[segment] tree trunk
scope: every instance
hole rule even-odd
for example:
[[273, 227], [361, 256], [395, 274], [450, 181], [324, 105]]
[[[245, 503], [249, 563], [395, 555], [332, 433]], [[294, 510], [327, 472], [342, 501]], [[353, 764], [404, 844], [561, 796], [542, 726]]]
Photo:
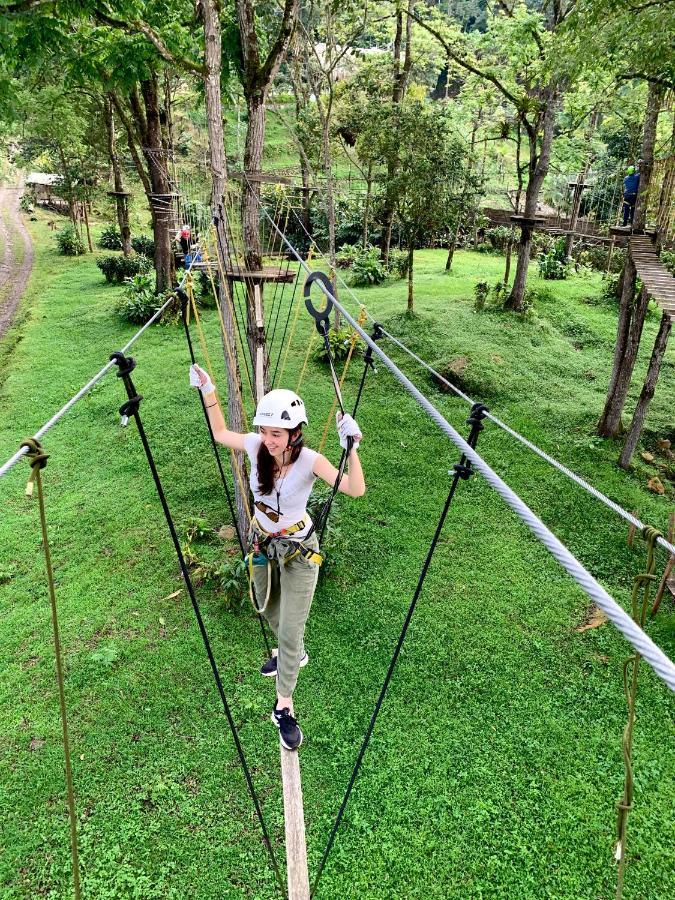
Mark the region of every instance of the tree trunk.
[[[541, 122], [541, 146], [538, 148], [539, 129], [530, 123], [524, 123], [528, 133], [529, 151], [529, 163], [528, 168], [529, 178], [525, 196], [524, 217], [530, 219], [535, 217], [541, 188], [549, 168], [555, 120], [559, 100], [557, 87], [551, 84], [543, 96], [544, 109]], [[518, 261], [512, 290], [504, 307], [519, 312], [523, 310], [532, 238], [532, 227], [525, 225], [522, 229], [518, 252]]]
[[[408, 0], [406, 20], [406, 43], [404, 63], [401, 68], [401, 47], [403, 32], [403, 11], [398, 9], [396, 15], [396, 28], [393, 52], [393, 76], [392, 103], [396, 105], [400, 104], [404, 96], [407, 83], [412, 65], [412, 24], [413, 20], [410, 14], [413, 12], [416, 0]], [[386, 266], [388, 262], [395, 205], [395, 198], [388, 187], [385, 194], [382, 217], [382, 236], [381, 257]], [[393, 158], [388, 161], [387, 172], [387, 185], [396, 176], [399, 165], [398, 158]]]
[[131, 252], [131, 235], [129, 223], [127, 198], [124, 194], [124, 185], [119, 157], [117, 153], [116, 144], [113, 103], [112, 96], [108, 94], [103, 100], [104, 118], [107, 135], [108, 152], [112, 170], [117, 218], [121, 236], [123, 255], [127, 258]]
[[594, 110], [589, 120], [585, 135], [585, 139], [589, 148], [583, 168], [578, 174], [574, 188], [570, 216], [569, 232], [566, 237], [565, 248], [565, 253], [568, 258], [572, 255], [575, 233], [581, 208], [585, 183], [591, 165], [592, 157], [591, 143], [599, 118], [599, 110]]
[[367, 176], [366, 181], [367, 186], [366, 195], [364, 206], [363, 223], [363, 231], [362, 244], [364, 249], [368, 246], [370, 209], [372, 192], [372, 175], [373, 163], [371, 159], [368, 164]]
[[[611, 377], [603, 411], [597, 426], [598, 435], [605, 437], [615, 437], [621, 429], [621, 416], [629, 388], [638, 349], [648, 302], [645, 291], [635, 300], [637, 271], [629, 251], [623, 272], [617, 332]], [[642, 151], [643, 166], [641, 171], [640, 186], [634, 218], [634, 232], [644, 231], [647, 211], [647, 199], [653, 165], [654, 145], [663, 89], [657, 85], [650, 84], [643, 132]]]
[[[228, 244], [226, 224], [224, 220], [224, 197], [227, 180], [227, 162], [225, 153], [220, 84], [221, 72], [222, 32], [216, 0], [204, 0], [202, 7], [205, 41], [205, 62], [204, 85], [212, 183], [211, 206], [216, 232], [216, 252], [220, 257], [220, 268], [225, 270], [228, 266], [231, 249]], [[224, 329], [222, 337], [228, 388], [228, 425], [232, 431], [244, 432], [244, 417], [241, 378], [238, 364], [232, 299], [227, 278], [219, 280], [219, 292], [218, 301], [222, 314]], [[246, 507], [247, 497], [242, 493], [233, 462], [232, 469], [239, 533], [245, 542], [248, 526]], [[236, 453], [236, 464], [243, 475], [243, 484], [247, 483], [245, 454]]]
[[619, 459], [619, 465], [624, 468], [628, 468], [640, 438], [642, 430], [656, 387], [672, 324], [671, 316], [665, 311], [662, 316], [660, 326], [653, 349], [646, 377], [634, 414], [633, 419], [624, 446]]
[[408, 280], [407, 303], [407, 313], [412, 316], [413, 313], [413, 275], [414, 253], [414, 237], [410, 237], [408, 245]]
[[166, 163], [166, 154], [162, 139], [157, 77], [154, 73], [152, 77], [141, 82], [141, 93], [143, 100], [145, 117], [146, 141], [143, 150], [147, 163], [152, 189], [151, 206], [154, 211], [153, 224], [155, 251], [156, 293], [160, 294], [171, 288], [174, 274], [174, 261], [171, 244], [170, 227], [173, 218], [171, 196], [171, 188]]

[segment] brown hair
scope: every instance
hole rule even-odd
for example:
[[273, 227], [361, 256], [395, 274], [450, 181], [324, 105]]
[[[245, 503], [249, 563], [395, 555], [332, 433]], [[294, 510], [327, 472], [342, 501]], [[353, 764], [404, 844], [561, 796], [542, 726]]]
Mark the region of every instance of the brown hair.
[[[265, 496], [271, 494], [274, 487], [274, 479], [276, 472], [276, 462], [266, 447], [262, 440], [257, 455], [258, 491]], [[298, 458], [304, 445], [301, 428], [300, 426], [292, 431], [288, 429], [284, 429], [289, 433], [289, 441], [293, 434], [297, 434], [297, 443], [290, 448], [291, 452], [290, 463], [294, 463]]]

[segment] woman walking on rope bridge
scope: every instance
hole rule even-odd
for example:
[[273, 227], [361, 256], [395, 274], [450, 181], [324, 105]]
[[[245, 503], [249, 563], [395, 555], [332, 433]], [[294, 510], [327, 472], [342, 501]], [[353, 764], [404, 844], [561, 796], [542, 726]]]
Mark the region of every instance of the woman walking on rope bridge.
[[[261, 667], [262, 676], [276, 677], [277, 697], [271, 718], [280, 731], [281, 742], [289, 750], [297, 749], [302, 742], [302, 732], [294, 716], [292, 697], [299, 671], [309, 661], [304, 646], [304, 632], [318, 578], [321, 557], [318, 539], [306, 507], [314, 481], [318, 476], [333, 488], [339, 472], [326, 457], [304, 446], [301, 426], [308, 423], [303, 400], [291, 390], [277, 389], [267, 394], [259, 402], [253, 422], [259, 432], [243, 434], [227, 430], [214, 386], [207, 373], [195, 364], [190, 370], [190, 383], [202, 391], [214, 438], [229, 449], [247, 452], [250, 463], [250, 485], [256, 511], [251, 523], [249, 554], [247, 560], [260, 609], [279, 641], [278, 653]], [[346, 450], [349, 438], [353, 439], [347, 470], [339, 485], [339, 491], [353, 497], [363, 496], [366, 484], [357, 451], [362, 436], [355, 420], [346, 414], [336, 422], [341, 446]]]

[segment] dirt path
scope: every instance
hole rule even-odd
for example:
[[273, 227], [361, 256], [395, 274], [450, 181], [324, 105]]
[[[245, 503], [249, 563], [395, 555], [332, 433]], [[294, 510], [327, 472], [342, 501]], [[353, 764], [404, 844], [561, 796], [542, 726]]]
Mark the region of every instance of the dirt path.
[[[9, 327], [13, 316], [23, 296], [31, 272], [33, 259], [33, 249], [30, 237], [21, 217], [19, 205], [22, 188], [21, 185], [13, 187], [0, 186], [0, 242], [2, 246], [2, 259], [0, 263], [0, 339]], [[23, 243], [23, 258], [17, 268], [14, 260], [15, 250], [19, 243]]]

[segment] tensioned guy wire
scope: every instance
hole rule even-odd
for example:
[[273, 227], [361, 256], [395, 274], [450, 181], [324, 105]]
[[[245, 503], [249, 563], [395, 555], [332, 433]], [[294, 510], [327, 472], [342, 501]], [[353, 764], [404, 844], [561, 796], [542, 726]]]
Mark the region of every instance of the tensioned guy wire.
[[[92, 388], [114, 367], [115, 363], [110, 361], [58, 411], [33, 436], [34, 440], [39, 440]], [[156, 312], [149, 321], [144, 324], [121, 350], [124, 355], [137, 340], [158, 318], [175, 299], [172, 292], [168, 299]], [[0, 467], [0, 477], [6, 474], [28, 451], [26, 447], [23, 447]], [[185, 272], [176, 291], [183, 288], [194, 263], [194, 258], [189, 267]]]
[[[639, 530], [643, 530], [647, 526], [634, 515], [626, 510], [584, 479], [488, 411], [487, 417], [495, 424], [531, 450], [559, 471]], [[417, 355], [409, 348], [380, 325], [383, 334], [433, 375], [467, 403], [473, 404], [474, 400], [450, 382]], [[340, 283], [347, 291], [353, 300], [366, 310], [366, 314], [371, 322], [375, 323], [375, 319], [354, 293], [337, 269], [335, 274]], [[675, 556], [675, 545], [660, 535], [656, 542], [671, 554]], [[322, 257], [327, 259], [307, 230], [302, 221], [294, 212], [297, 222]]]
[[[424, 396], [336, 299], [326, 285], [319, 281], [318, 286], [377, 355], [398, 381], [427, 413], [437, 425], [466, 456], [492, 487], [603, 612], [628, 641], [642, 656], [660, 678], [675, 692], [675, 665], [635, 622], [525, 503], [491, 468], [442, 415], [436, 407]], [[286, 236], [282, 235], [284, 242], [305, 270], [311, 272]]]

